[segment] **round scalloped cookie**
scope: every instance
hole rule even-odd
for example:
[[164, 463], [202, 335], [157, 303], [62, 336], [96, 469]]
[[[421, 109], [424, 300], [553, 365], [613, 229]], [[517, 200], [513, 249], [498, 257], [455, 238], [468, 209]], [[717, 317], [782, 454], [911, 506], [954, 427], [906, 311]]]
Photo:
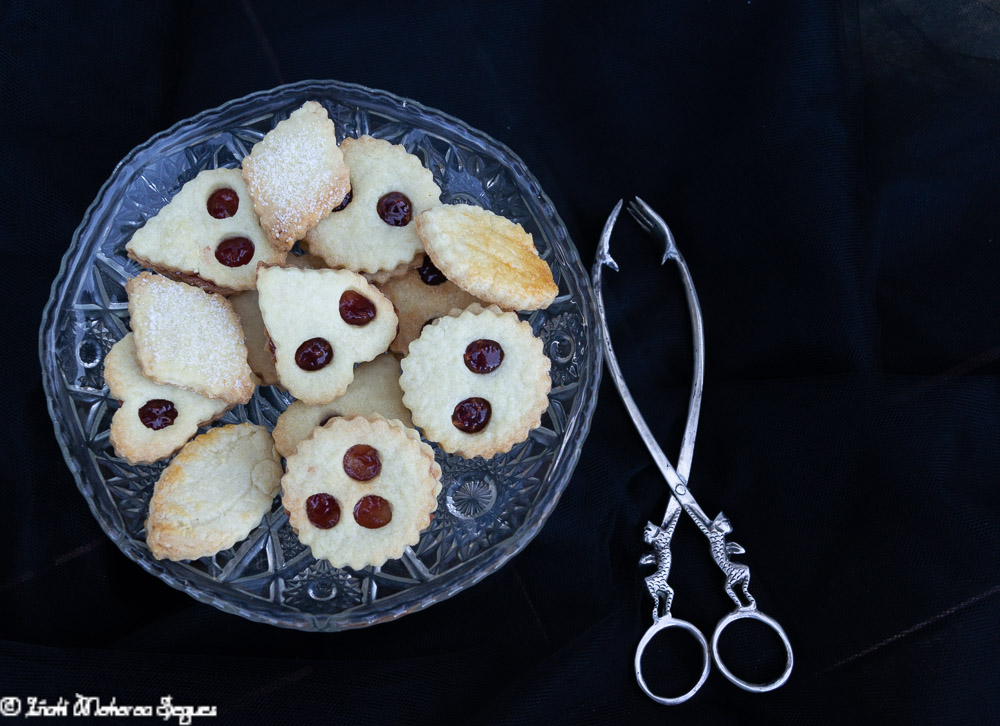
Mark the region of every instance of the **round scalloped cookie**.
[[132, 464], [148, 464], [168, 457], [198, 432], [198, 428], [215, 420], [224, 414], [230, 407], [225, 401], [207, 398], [193, 391], [175, 386], [155, 383], [144, 377], [135, 356], [134, 335], [130, 333], [112, 347], [104, 360], [104, 378], [109, 388], [110, 396], [122, 402], [111, 421], [109, 437], [116, 454]]
[[416, 217], [416, 229], [424, 247], [436, 266], [454, 283], [476, 297], [507, 310], [530, 310], [547, 308], [559, 293], [549, 266], [538, 254], [531, 235], [520, 225], [483, 208], [462, 204], [449, 204], [433, 208]]
[[386, 351], [396, 333], [397, 319], [391, 302], [360, 275], [351, 271], [330, 269], [314, 270], [285, 267], [262, 267], [258, 272], [259, 306], [267, 332], [274, 346], [275, 365], [279, 381], [293, 396], [310, 404], [327, 404], [344, 393], [354, 377], [354, 364], [368, 361]]
[[354, 379], [344, 394], [331, 403], [320, 405], [311, 405], [296, 400], [278, 417], [273, 433], [276, 447], [280, 454], [286, 458], [296, 451], [298, 443], [309, 436], [316, 427], [324, 424], [331, 418], [337, 416], [379, 416], [388, 420], [397, 419], [407, 426], [412, 426], [410, 411], [402, 404], [402, 391], [399, 385], [400, 368], [398, 358], [387, 353], [356, 367]]
[[335, 127], [325, 108], [315, 101], [309, 101], [280, 122], [257, 143], [242, 163], [242, 173], [262, 226], [276, 247], [286, 251], [343, 200], [350, 190], [349, 173], [336, 139]]
[[[399, 321], [399, 331], [389, 348], [394, 352], [404, 354], [408, 353], [410, 342], [418, 337], [424, 325], [456, 309], [463, 309], [480, 301], [448, 280], [429, 263], [429, 258], [423, 255], [424, 265], [410, 271], [404, 275], [381, 284], [379, 288], [395, 305]], [[438, 273], [433, 275], [429, 270]]]
[[192, 389], [210, 398], [220, 398], [231, 404], [247, 403], [255, 390], [253, 374], [247, 362], [247, 352], [239, 319], [228, 300], [222, 296], [148, 272], [143, 272], [127, 282], [128, 307], [138, 361], [145, 376], [157, 383], [166, 383]]
[[212, 429], [187, 443], [162, 473], [155, 486], [146, 523], [146, 540], [151, 552], [156, 559], [186, 560], [209, 556], [228, 548], [246, 537], [272, 507], [273, 500], [279, 489], [282, 472], [280, 459], [267, 428], [257, 425], [245, 423]]
[[398, 422], [375, 418], [354, 417], [333, 419], [299, 444], [295, 453], [286, 459], [286, 472], [281, 481], [282, 503], [289, 514], [289, 520], [300, 541], [310, 547], [314, 557], [328, 560], [332, 566], [358, 568], [370, 565], [379, 566], [389, 559], [400, 557], [407, 546], [417, 544], [421, 531], [429, 525], [441, 488], [441, 469], [435, 461], [433, 450], [421, 441], [417, 433]]
[[[367, 136], [355, 139], [346, 137], [340, 147], [350, 171], [351, 183], [351, 200], [342, 210], [333, 212], [308, 233], [306, 237], [310, 252], [324, 258], [329, 266], [368, 273], [391, 271], [398, 275], [400, 267], [409, 264], [423, 250], [412, 219], [421, 213], [440, 204], [440, 189], [434, 181], [432, 173], [424, 167], [418, 157], [407, 152], [403, 146]], [[378, 209], [381, 198], [393, 192], [401, 193], [409, 200], [410, 221], [398, 227], [383, 220]]]
[[126, 246], [129, 256], [145, 266], [179, 280], [215, 292], [225, 294], [255, 288], [257, 263], [278, 264], [284, 260], [286, 253], [273, 247], [261, 226], [239, 169], [214, 169], [203, 171], [183, 186], [173, 199], [132, 236]]
[[[422, 429], [426, 438], [439, 444], [445, 451], [469, 458], [480, 456], [486, 458], [510, 450], [513, 445], [527, 438], [530, 431], [538, 426], [548, 403], [550, 360], [544, 355], [542, 341], [534, 336], [528, 323], [520, 321], [516, 314], [474, 304], [462, 312], [441, 318], [426, 327], [418, 338], [411, 343], [409, 355], [402, 360], [400, 384], [404, 392], [403, 402], [411, 411], [414, 424]], [[503, 353], [498, 362], [494, 344], [498, 344]]]

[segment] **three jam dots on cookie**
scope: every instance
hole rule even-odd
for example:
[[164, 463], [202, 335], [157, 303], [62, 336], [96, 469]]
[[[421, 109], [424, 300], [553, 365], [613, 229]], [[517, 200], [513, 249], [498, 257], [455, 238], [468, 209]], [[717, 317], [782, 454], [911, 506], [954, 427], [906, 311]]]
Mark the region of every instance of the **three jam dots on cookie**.
[[433, 451], [414, 431], [396, 420], [356, 416], [334, 418], [311, 432], [286, 459], [287, 469], [281, 483], [282, 503], [288, 513], [290, 523], [301, 541], [310, 547], [315, 557], [329, 560], [333, 566], [361, 567], [380, 564], [402, 555], [406, 547], [417, 543], [421, 532], [430, 522], [441, 488], [441, 469], [435, 460]]
[[[376, 479], [381, 471], [382, 466], [378, 449], [366, 444], [358, 444], [349, 448], [345, 454], [342, 461], [344, 473], [354, 481], [369, 482]], [[387, 525], [392, 521], [392, 507], [386, 499], [376, 494], [366, 494], [357, 500], [353, 508], [353, 516], [356, 523], [365, 529], [378, 529]], [[309, 497], [305, 503], [306, 516], [312, 524], [321, 529], [331, 529], [339, 523], [341, 515], [340, 504], [335, 497], [327, 493], [321, 492]]]

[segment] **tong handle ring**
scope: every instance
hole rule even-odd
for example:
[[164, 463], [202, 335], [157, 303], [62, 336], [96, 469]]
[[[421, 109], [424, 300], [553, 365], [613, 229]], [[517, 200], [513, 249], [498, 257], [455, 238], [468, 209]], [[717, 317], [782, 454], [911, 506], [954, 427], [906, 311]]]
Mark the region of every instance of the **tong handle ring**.
[[[719, 621], [712, 638], [711, 645], [712, 656], [720, 672], [733, 684], [749, 692], [761, 693], [773, 690], [783, 685], [788, 679], [791, 673], [793, 665], [793, 654], [791, 644], [785, 631], [781, 625], [771, 617], [759, 611], [755, 606], [738, 608]], [[785, 649], [786, 661], [783, 672], [774, 680], [762, 683], [755, 683], [744, 680], [733, 674], [723, 661], [719, 653], [718, 644], [723, 631], [734, 622], [745, 619], [758, 620], [772, 629], [780, 638]]]
[[[640, 641], [636, 651], [634, 663], [636, 677], [638, 684], [644, 693], [656, 702], [665, 705], [673, 705], [685, 702], [691, 698], [704, 684], [708, 676], [710, 668], [709, 648], [706, 639], [699, 629], [690, 622], [667, 615], [658, 619], [648, 628]], [[643, 675], [641, 662], [644, 651], [655, 635], [668, 628], [678, 628], [688, 632], [698, 641], [702, 652], [702, 667], [700, 675], [695, 685], [682, 695], [674, 697], [666, 697], [655, 694], [648, 686]]]

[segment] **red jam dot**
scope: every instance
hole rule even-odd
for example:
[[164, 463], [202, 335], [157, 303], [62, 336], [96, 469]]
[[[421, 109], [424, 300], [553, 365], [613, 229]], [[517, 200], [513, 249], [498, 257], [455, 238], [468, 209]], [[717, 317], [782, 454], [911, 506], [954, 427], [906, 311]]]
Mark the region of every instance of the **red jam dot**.
[[431, 286], [439, 285], [447, 281], [447, 277], [435, 266], [429, 255], [425, 255], [422, 263], [418, 270], [419, 276], [424, 283]]
[[479, 339], [469, 344], [464, 354], [464, 361], [467, 368], [474, 373], [481, 374], [487, 374], [497, 369], [503, 361], [504, 351], [498, 342], [488, 339]]
[[380, 528], [390, 523], [392, 518], [392, 512], [391, 505], [384, 499], [375, 495], [368, 495], [360, 499], [354, 507], [354, 518], [360, 526], [370, 529]]
[[357, 481], [368, 481], [378, 476], [381, 470], [381, 463], [378, 450], [370, 445], [358, 444], [349, 448], [343, 458], [343, 467], [346, 474], [351, 478]]
[[216, 259], [223, 265], [232, 268], [243, 266], [249, 263], [252, 259], [254, 255], [255, 247], [252, 241], [245, 237], [235, 237], [224, 240], [216, 247], [215, 254]]
[[217, 219], [223, 219], [231, 217], [237, 213], [239, 206], [239, 197], [233, 189], [229, 188], [223, 188], [214, 192], [208, 199], [206, 205], [207, 210], [210, 216]]
[[377, 201], [377, 211], [380, 218], [389, 225], [400, 227], [407, 225], [412, 220], [412, 204], [406, 195], [394, 191], [384, 195]]
[[452, 417], [452, 424], [461, 431], [472, 434], [482, 430], [488, 425], [491, 415], [491, 404], [484, 398], [472, 397], [464, 400], [455, 406]]
[[305, 371], [316, 371], [328, 365], [333, 360], [333, 350], [331, 345], [327, 340], [317, 337], [303, 342], [298, 348], [295, 355], [296, 364]]
[[315, 526], [321, 529], [329, 529], [338, 524], [341, 512], [339, 504], [333, 496], [325, 493], [320, 493], [310, 496], [306, 501], [305, 507], [308, 519]]
[[153, 399], [144, 404], [138, 411], [138, 415], [141, 422], [144, 426], [152, 430], [157, 431], [165, 428], [173, 424], [178, 415], [178, 411], [172, 402], [168, 400], [158, 399]]
[[351, 202], [353, 195], [351, 190], [349, 190], [340, 203], [330, 211], [335, 212], [342, 211]]
[[365, 296], [353, 290], [346, 290], [342, 295], [339, 302], [339, 309], [341, 317], [347, 324], [354, 326], [364, 326], [376, 317], [375, 304]]

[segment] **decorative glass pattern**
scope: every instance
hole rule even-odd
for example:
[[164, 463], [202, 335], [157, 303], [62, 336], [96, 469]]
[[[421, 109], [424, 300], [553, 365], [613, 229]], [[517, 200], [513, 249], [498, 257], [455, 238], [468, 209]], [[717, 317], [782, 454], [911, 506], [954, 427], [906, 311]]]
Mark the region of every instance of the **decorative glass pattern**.
[[[329, 631], [365, 626], [392, 619], [450, 597], [496, 570], [537, 534], [569, 480], [588, 429], [596, 400], [600, 361], [594, 300], [578, 254], [546, 194], [512, 151], [456, 119], [390, 94], [354, 85], [325, 81], [295, 84], [245, 97], [181, 122], [132, 151], [116, 169], [88, 211], [65, 256], [42, 320], [40, 351], [50, 413], [67, 462], [100, 525], [125, 554], [149, 572], [206, 603], [253, 620], [291, 628]], [[352, 571], [315, 560], [292, 532], [279, 500], [247, 539], [213, 557], [181, 563], [154, 560], [145, 544], [144, 522], [154, 484], [166, 464], [132, 466], [115, 456], [107, 435], [115, 405], [103, 381], [102, 360], [112, 345], [129, 331], [124, 283], [141, 269], [125, 255], [124, 246], [134, 232], [202, 169], [238, 165], [256, 141], [307, 99], [322, 102], [334, 120], [340, 138], [367, 133], [399, 143], [422, 158], [443, 190], [443, 200], [476, 203], [523, 224], [552, 268], [561, 293], [551, 308], [527, 316], [552, 360], [553, 391], [543, 425], [509, 453], [485, 460], [437, 454], [444, 471], [442, 494], [434, 520], [416, 547], [380, 568]], [[251, 402], [228, 413], [220, 423], [250, 421], [271, 427], [291, 398], [268, 386], [258, 389]]]

